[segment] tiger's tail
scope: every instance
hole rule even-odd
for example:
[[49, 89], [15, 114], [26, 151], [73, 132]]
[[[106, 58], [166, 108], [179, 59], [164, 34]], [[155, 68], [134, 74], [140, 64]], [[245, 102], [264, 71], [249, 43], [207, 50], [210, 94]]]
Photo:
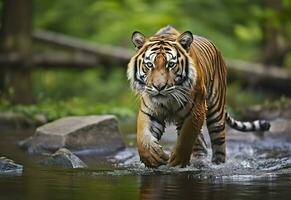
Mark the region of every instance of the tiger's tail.
[[259, 131], [267, 131], [269, 130], [271, 126], [269, 122], [264, 120], [257, 120], [253, 121], [245, 122], [238, 121], [234, 119], [226, 112], [226, 123], [232, 128], [236, 130], [244, 132]]

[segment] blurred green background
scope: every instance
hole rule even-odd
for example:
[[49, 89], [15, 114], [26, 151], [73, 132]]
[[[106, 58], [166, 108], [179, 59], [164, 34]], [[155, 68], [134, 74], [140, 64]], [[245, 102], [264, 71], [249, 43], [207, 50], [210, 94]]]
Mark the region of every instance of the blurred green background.
[[[181, 31], [190, 30], [195, 34], [204, 36], [212, 40], [222, 52], [225, 57], [257, 62], [261, 62], [267, 65], [275, 65], [287, 69], [291, 68], [290, 42], [291, 36], [291, 0], [238, 0], [234, 1], [228, 0], [101, 0], [84, 0], [80, 1], [74, 0], [33, 0], [33, 27], [44, 29], [84, 39], [91, 42], [133, 48], [130, 39], [133, 31], [138, 30], [149, 36], [153, 35], [160, 28], [167, 25], [172, 25]], [[82, 70], [72, 69], [47, 69], [43, 70], [37, 69], [32, 72], [33, 92], [35, 103], [29, 105], [13, 104], [7, 100], [1, 98], [0, 111], [7, 111], [20, 112], [30, 117], [42, 113], [50, 120], [63, 116], [108, 113], [116, 114], [121, 118], [134, 118], [138, 105], [137, 97], [131, 92], [126, 76], [126, 66], [118, 67], [97, 66], [93, 69]], [[228, 111], [238, 114], [250, 105], [267, 103], [281, 97], [258, 90], [242, 87], [239, 81], [229, 83], [228, 94]], [[0, 1], [0, 15], [3, 11], [3, 1]]]

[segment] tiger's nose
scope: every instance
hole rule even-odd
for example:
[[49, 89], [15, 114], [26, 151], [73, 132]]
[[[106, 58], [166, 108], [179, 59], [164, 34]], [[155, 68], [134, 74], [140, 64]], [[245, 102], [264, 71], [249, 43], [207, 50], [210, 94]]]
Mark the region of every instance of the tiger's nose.
[[156, 90], [161, 91], [165, 89], [167, 84], [156, 84], [158, 85], [153, 84], [153, 86]]

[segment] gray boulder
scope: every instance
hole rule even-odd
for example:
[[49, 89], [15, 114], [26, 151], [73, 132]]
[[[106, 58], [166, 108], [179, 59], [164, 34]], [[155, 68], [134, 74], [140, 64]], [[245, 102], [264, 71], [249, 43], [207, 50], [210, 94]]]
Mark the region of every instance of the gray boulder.
[[65, 117], [44, 125], [38, 128], [33, 136], [21, 142], [20, 141], [20, 146], [25, 149], [30, 153], [37, 154], [52, 152], [64, 147], [69, 149], [75, 153], [84, 154], [90, 153], [101, 154], [113, 153], [126, 147], [118, 127], [118, 122], [115, 116], [109, 115], [103, 115], [101, 116], [83, 116]]
[[14, 161], [9, 159], [5, 157], [0, 157], [0, 175], [7, 175], [7, 174], [11, 175], [15, 175], [22, 174], [23, 168], [23, 166], [15, 163]]
[[87, 167], [87, 165], [75, 155], [67, 149], [66, 148], [62, 148], [50, 156], [45, 160], [42, 163], [43, 165], [52, 167], [56, 167], [73, 168], [83, 168]]

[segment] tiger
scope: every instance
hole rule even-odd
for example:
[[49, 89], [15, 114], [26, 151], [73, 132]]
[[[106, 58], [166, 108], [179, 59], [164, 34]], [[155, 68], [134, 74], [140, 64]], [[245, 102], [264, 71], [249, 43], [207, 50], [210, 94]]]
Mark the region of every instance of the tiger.
[[[129, 61], [127, 70], [127, 74], [131, 87], [137, 95], [140, 103], [137, 119], [137, 135], [136, 137], [137, 147], [140, 159], [146, 167], [155, 168], [161, 165], [176, 166], [184, 167], [190, 164], [191, 155], [195, 155], [202, 152], [207, 152], [205, 141], [201, 131], [205, 121], [211, 143], [212, 155], [211, 163], [218, 164], [226, 163], [226, 124], [232, 128], [241, 131], [268, 131], [270, 127], [270, 123], [263, 120], [258, 120], [250, 122], [242, 122], [234, 119], [226, 112], [226, 99], [227, 71], [225, 62], [219, 49], [209, 40], [200, 36], [194, 35], [189, 30], [181, 33], [171, 26], [161, 28], [154, 36], [146, 38], [145, 35], [137, 31], [133, 32], [131, 39], [136, 49], [136, 51]], [[159, 142], [165, 130], [166, 124], [175, 124], [177, 133], [177, 141], [172, 151], [171, 155], [166, 154]]]

